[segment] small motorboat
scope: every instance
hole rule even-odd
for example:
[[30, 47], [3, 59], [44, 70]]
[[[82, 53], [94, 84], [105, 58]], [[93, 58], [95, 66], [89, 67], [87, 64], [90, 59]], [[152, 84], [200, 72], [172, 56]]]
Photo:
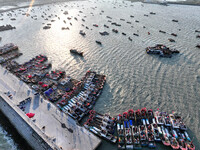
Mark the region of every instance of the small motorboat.
[[168, 40], [171, 42], [175, 42], [175, 40], [170, 38]]
[[105, 31], [103, 32], [99, 32], [101, 35], [106, 36], [104, 35], [109, 35], [109, 33]]
[[98, 27], [98, 25], [97, 24], [93, 24], [94, 27]]
[[85, 36], [86, 34], [87, 33], [83, 32], [83, 30], [80, 30], [79, 34], [82, 34], [80, 35]]
[[104, 24], [104, 27], [108, 28], [110, 27]]
[[167, 33], [165, 31], [159, 30], [159, 32], [163, 33]]
[[200, 35], [197, 35], [196, 38], [200, 38]]
[[134, 16], [132, 15], [129, 16], [132, 18], [134, 18]]
[[118, 30], [114, 29], [112, 29], [113, 32], [118, 33]]
[[74, 54], [76, 54], [83, 57], [83, 52], [78, 51], [75, 49], [70, 49], [70, 52]]
[[170, 141], [172, 149], [177, 150], [180, 148], [178, 141], [177, 142], [176, 138], [172, 137], [171, 142]]
[[138, 36], [140, 36], [138, 34], [134, 33], [133, 34], [133, 35]]
[[195, 32], [200, 33], [200, 30], [195, 30]]
[[200, 44], [197, 44], [196, 47], [199, 48], [200, 48]]
[[172, 22], [178, 22], [178, 20], [173, 19]]
[[121, 34], [126, 36], [126, 33], [122, 32], [123, 33]]
[[100, 45], [102, 45], [102, 43], [101, 42], [96, 40], [95, 42]]
[[157, 13], [151, 12], [150, 13], [151, 15], [155, 15]]
[[128, 39], [131, 41], [133, 40], [129, 37]]
[[171, 35], [176, 37], [177, 35], [178, 34], [172, 33], [171, 34]]

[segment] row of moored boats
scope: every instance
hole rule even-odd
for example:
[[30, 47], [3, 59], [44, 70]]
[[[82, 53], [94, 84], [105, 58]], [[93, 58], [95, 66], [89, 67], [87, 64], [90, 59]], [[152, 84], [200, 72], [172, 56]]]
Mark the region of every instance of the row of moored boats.
[[151, 109], [141, 108], [143, 109], [134, 111], [131, 108], [128, 112], [124, 112], [121, 116], [121, 114], [114, 118], [105, 113], [105, 115], [98, 113], [93, 110], [89, 112], [90, 114], [89, 119], [85, 122], [84, 126], [89, 130], [95, 134], [113, 143], [117, 143], [119, 149], [142, 149], [142, 147], [156, 148], [156, 143], [163, 143], [164, 145], [173, 149], [190, 150], [195, 150], [195, 147], [187, 132], [187, 128], [182, 119], [181, 116], [174, 114], [169, 114], [166, 112], [161, 112], [157, 111], [155, 112]]

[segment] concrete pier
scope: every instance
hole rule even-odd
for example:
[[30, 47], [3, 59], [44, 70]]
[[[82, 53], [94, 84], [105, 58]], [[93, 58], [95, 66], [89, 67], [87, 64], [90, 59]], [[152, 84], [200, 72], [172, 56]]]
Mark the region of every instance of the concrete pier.
[[[47, 150], [53, 149], [57, 150], [61, 149], [66, 150], [85, 150], [96, 149], [101, 142], [101, 140], [83, 127], [79, 126], [75, 120], [58, 110], [54, 105], [49, 102], [45, 100], [39, 95], [34, 95], [28, 85], [19, 80], [17, 77], [10, 73], [4, 68], [0, 65], [0, 109], [8, 118], [13, 125], [17, 130], [27, 141], [34, 149]], [[23, 100], [28, 97], [32, 97], [32, 100], [26, 104], [25, 110], [23, 112], [17, 105]], [[26, 113], [35, 113], [35, 116], [31, 119], [26, 116]], [[9, 92], [12, 96], [12, 98], [8, 97], [5, 93]]]

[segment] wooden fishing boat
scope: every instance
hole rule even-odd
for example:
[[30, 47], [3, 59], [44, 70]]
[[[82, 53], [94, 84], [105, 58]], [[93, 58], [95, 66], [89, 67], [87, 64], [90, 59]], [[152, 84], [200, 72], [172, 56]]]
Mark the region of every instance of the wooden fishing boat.
[[178, 141], [177, 142], [176, 138], [172, 137], [171, 141], [170, 141], [172, 149], [177, 150], [180, 148]]
[[147, 134], [147, 130], [145, 125], [141, 125], [139, 126], [140, 130], [140, 138], [141, 146], [143, 146], [143, 147], [148, 145]]
[[154, 140], [157, 142], [163, 141], [161, 140], [162, 134], [161, 128], [156, 124], [154, 123], [152, 124], [151, 124], [153, 129], [154, 135]]
[[133, 146], [133, 142], [132, 131], [131, 130], [129, 121], [124, 121], [124, 129], [125, 137], [126, 143], [125, 141], [126, 145], [126, 149], [131, 149], [132, 150], [134, 145]]
[[133, 139], [134, 149], [142, 149], [142, 147], [140, 141], [140, 131], [139, 127], [135, 126], [132, 126]]
[[117, 128], [118, 142], [118, 149], [125, 149], [126, 147], [125, 146], [125, 142], [124, 129], [123, 124], [117, 123]]
[[157, 124], [160, 125], [164, 125], [164, 121], [163, 117], [162, 112], [156, 111], [154, 115], [156, 119]]
[[148, 143], [148, 147], [151, 148], [155, 148], [156, 146], [154, 138], [154, 133], [151, 125], [148, 125], [147, 127], [147, 131], [146, 135], [147, 133]]
[[184, 139], [179, 139], [178, 143], [179, 142], [180, 149], [183, 150], [188, 150], [187, 145]]
[[178, 122], [173, 114], [169, 114], [170, 121], [173, 128], [178, 129], [179, 129], [179, 122]]

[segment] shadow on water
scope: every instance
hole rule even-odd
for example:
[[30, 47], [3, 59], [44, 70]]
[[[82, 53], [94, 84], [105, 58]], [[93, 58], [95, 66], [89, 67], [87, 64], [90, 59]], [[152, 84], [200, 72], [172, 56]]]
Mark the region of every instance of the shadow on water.
[[28, 144], [25, 140], [25, 139], [21, 137], [21, 136], [14, 127], [15, 126], [12, 126], [10, 122], [4, 115], [0, 110], [0, 125], [3, 129], [4, 130], [7, 132], [7, 136], [11, 137], [13, 140], [17, 150], [33, 150]]

